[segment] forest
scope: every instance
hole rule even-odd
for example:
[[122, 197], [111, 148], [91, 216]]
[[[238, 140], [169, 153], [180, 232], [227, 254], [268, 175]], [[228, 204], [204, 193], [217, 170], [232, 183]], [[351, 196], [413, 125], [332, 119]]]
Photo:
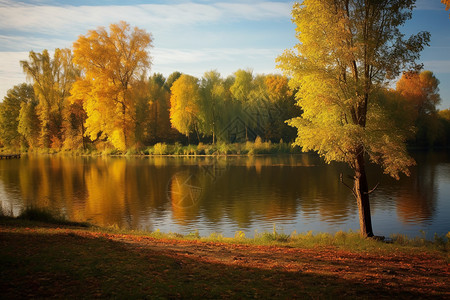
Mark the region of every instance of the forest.
[[[0, 105], [0, 146], [7, 151], [74, 151], [93, 152], [116, 151], [115, 153], [140, 153], [156, 144], [160, 146], [198, 144], [236, 144], [248, 142], [287, 143], [294, 142], [297, 136], [297, 128], [289, 126], [286, 121], [302, 114], [301, 108], [296, 103], [296, 86], [290, 85], [288, 76], [276, 74], [253, 74], [252, 70], [240, 69], [224, 79], [216, 70], [206, 71], [201, 78], [175, 71], [166, 78], [160, 73], [151, 74], [151, 58], [149, 52], [152, 46], [152, 35], [143, 30], [123, 22], [110, 25], [108, 29], [101, 27], [80, 36], [71, 49], [58, 49], [40, 52], [29, 51], [29, 59], [20, 62], [28, 81], [10, 88]], [[408, 138], [408, 145], [412, 147], [446, 147], [450, 145], [450, 109], [438, 110], [437, 106], [440, 102], [439, 81], [431, 71], [405, 71], [398, 80], [394, 88], [383, 88], [377, 91], [376, 105], [383, 107]]]

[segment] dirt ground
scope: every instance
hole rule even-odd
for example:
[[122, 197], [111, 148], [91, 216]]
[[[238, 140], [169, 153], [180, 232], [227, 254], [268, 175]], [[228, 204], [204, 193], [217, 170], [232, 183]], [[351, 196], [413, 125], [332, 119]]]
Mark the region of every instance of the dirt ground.
[[[287, 298], [402, 298], [406, 299], [427, 298], [450, 299], [449, 264], [443, 256], [424, 253], [408, 253], [400, 252], [393, 254], [354, 252], [340, 250], [332, 247], [308, 249], [286, 247], [242, 245], [184, 240], [158, 239], [142, 236], [103, 233], [86, 230], [62, 228], [24, 228], [0, 227], [0, 254], [3, 258], [1, 284], [6, 285], [6, 295], [21, 298], [60, 295], [56, 290], [51, 294], [41, 294], [38, 287], [29, 294], [20, 293], [11, 281], [21, 282], [18, 286], [27, 286], [30, 276], [26, 277], [24, 273], [33, 272], [40, 276], [57, 270], [67, 278], [76, 275], [78, 284], [93, 288], [97, 292], [85, 294], [88, 298], [124, 296], [158, 298], [268, 298], [276, 297]], [[107, 277], [114, 273], [113, 279], [120, 283], [131, 274], [140, 274], [130, 281], [129, 291], [122, 285], [122, 291], [117, 291], [113, 281], [110, 285], [99, 284], [92, 276]], [[71, 295], [62, 281], [54, 285], [65, 291], [65, 296], [77, 298], [80, 294], [75, 288]], [[61, 257], [80, 257], [76, 264], [65, 264]], [[28, 265], [20, 265], [20, 255], [30, 256]], [[47, 268], [39, 265], [39, 261], [49, 261]], [[153, 288], [133, 290], [132, 285]], [[95, 274], [91, 274], [93, 269], [86, 264], [96, 264]], [[66, 274], [61, 269], [74, 267]], [[4, 262], [9, 259], [16, 262], [12, 265]], [[112, 263], [116, 269], [106, 272]], [[97, 253], [100, 246], [106, 253]], [[78, 269], [88, 269], [78, 274]], [[95, 281], [97, 287], [91, 285]]]

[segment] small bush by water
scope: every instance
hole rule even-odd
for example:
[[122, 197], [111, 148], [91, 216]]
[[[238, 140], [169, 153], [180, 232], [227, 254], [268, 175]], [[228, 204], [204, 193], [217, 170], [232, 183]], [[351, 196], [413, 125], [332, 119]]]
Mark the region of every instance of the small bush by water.
[[21, 220], [34, 221], [41, 222], [53, 224], [68, 225], [73, 225], [77, 226], [88, 227], [88, 224], [86, 223], [73, 222], [67, 219], [64, 215], [58, 214], [47, 209], [44, 208], [28, 207], [21, 212], [21, 214], [16, 218]]

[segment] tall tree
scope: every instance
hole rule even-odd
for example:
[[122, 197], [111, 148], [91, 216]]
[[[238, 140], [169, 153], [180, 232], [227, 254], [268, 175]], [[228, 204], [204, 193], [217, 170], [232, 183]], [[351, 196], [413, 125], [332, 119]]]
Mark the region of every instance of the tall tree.
[[170, 122], [169, 108], [170, 104], [170, 88], [168, 91], [165, 86], [166, 80], [163, 75], [158, 73], [153, 75], [150, 79], [148, 83], [148, 88], [150, 95], [149, 101], [147, 104], [149, 105], [152, 122], [152, 134], [155, 138], [155, 140], [163, 140], [169, 132], [171, 127]]
[[82, 69], [84, 77], [78, 79], [77, 88], [86, 95], [83, 106], [87, 113], [86, 128], [86, 133], [93, 141], [100, 136], [108, 139], [114, 147], [120, 150], [125, 150], [135, 144], [135, 128], [136, 122], [135, 118], [136, 106], [135, 99], [131, 96], [133, 86], [143, 78], [150, 64], [150, 59], [147, 50], [151, 45], [152, 40], [150, 34], [143, 30], [136, 27], [132, 29], [126, 22], [122, 21], [117, 24], [111, 24], [108, 31], [101, 26], [96, 30], [90, 30], [86, 36], [81, 35], [74, 44], [74, 62]]
[[282, 139], [285, 141], [292, 141], [296, 135], [295, 129], [287, 125], [284, 121], [287, 119], [297, 116], [299, 113], [299, 109], [295, 104], [294, 92], [289, 88], [288, 79], [287, 77], [280, 75], [266, 75], [264, 81], [266, 87], [267, 99], [266, 103], [268, 118], [268, 122], [266, 126], [265, 133], [265, 138], [275, 141]]
[[37, 110], [38, 105], [38, 101], [33, 98], [27, 102], [23, 102], [21, 105], [19, 114], [18, 133], [22, 135], [24, 138], [28, 147], [32, 149], [36, 149], [40, 147], [40, 130], [41, 126]]
[[416, 143], [432, 145], [437, 137], [439, 123], [438, 114], [436, 107], [441, 101], [438, 85], [439, 85], [439, 81], [431, 71], [423, 71], [421, 72], [405, 72], [396, 84], [396, 89], [403, 97], [411, 107], [409, 110], [415, 122], [418, 131], [416, 135]]
[[41, 128], [40, 138], [41, 146], [47, 148], [51, 147], [59, 149], [63, 139], [63, 111], [68, 98], [71, 86], [75, 79], [77, 72], [72, 62], [72, 52], [68, 49], [56, 49], [52, 58], [46, 49], [42, 53], [30, 52], [28, 61], [20, 61], [25, 73], [33, 82], [34, 92], [38, 100], [37, 111], [39, 117]]
[[204, 75], [200, 82], [201, 108], [200, 117], [203, 121], [202, 132], [207, 135], [212, 134], [212, 142], [215, 143], [218, 128], [221, 124], [225, 98], [225, 90], [221, 76], [217, 71], [207, 71]]
[[15, 86], [9, 90], [0, 105], [0, 141], [4, 146], [15, 149], [25, 146], [25, 141], [23, 136], [18, 131], [20, 110], [22, 105], [30, 102], [34, 102], [34, 93], [33, 88], [31, 85], [23, 83]]
[[170, 101], [171, 105], [170, 110], [170, 117], [172, 126], [178, 130], [181, 133], [187, 136], [192, 132], [196, 131], [198, 135], [199, 123], [200, 99], [198, 79], [192, 76], [183, 74], [174, 82], [171, 88], [171, 96]]
[[255, 97], [250, 97], [254, 90], [254, 80], [252, 71], [239, 69], [234, 74], [234, 81], [230, 88], [231, 94], [234, 100], [236, 100], [240, 107], [238, 111], [240, 120], [244, 123], [245, 136], [245, 140], [249, 140], [249, 127], [256, 125], [254, 121], [252, 101]]
[[405, 144], [405, 138], [388, 117], [379, 102], [379, 89], [396, 76], [405, 68], [416, 68], [415, 62], [424, 46], [429, 43], [429, 33], [422, 32], [405, 40], [399, 29], [412, 15], [415, 0], [306, 0], [301, 3], [294, 4], [292, 13], [299, 41], [294, 50], [288, 50], [278, 58], [278, 64], [291, 78], [291, 87], [299, 89], [296, 95], [298, 104], [303, 110], [301, 116], [290, 120], [289, 124], [298, 128], [298, 136], [295, 143], [302, 147], [303, 151], [316, 150], [327, 162], [336, 161], [346, 162], [354, 171], [352, 191], [358, 203], [361, 236], [373, 236], [370, 211], [369, 196], [370, 192], [366, 172], [366, 156], [383, 167], [385, 173], [398, 179], [400, 173], [410, 174], [408, 169], [415, 161], [408, 155]]

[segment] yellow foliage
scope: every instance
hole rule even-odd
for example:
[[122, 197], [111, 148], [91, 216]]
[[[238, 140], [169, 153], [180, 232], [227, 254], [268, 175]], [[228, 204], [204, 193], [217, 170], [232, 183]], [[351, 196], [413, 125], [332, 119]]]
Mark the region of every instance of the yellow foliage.
[[[402, 66], [401, 51], [419, 52], [428, 37], [426, 33], [422, 36], [422, 42], [418, 42], [409, 49], [392, 50], [388, 41], [396, 35], [396, 14], [401, 14], [401, 9], [392, 3], [376, 3], [321, 0], [306, 0], [293, 6], [293, 21], [296, 25], [296, 35], [300, 42], [291, 50], [286, 50], [277, 60], [278, 65], [290, 78], [289, 86], [298, 90], [296, 98], [303, 112], [301, 116], [288, 121], [288, 124], [298, 128], [298, 136], [295, 143], [302, 147], [303, 151], [317, 151], [327, 162], [336, 161], [347, 162], [351, 167], [355, 166], [357, 157], [362, 151], [374, 161], [381, 164], [386, 172], [397, 179], [399, 173], [408, 174], [408, 167], [415, 163], [408, 155], [405, 147], [406, 131], [398, 127], [399, 123], [389, 119], [390, 112], [384, 107], [379, 105], [379, 91], [383, 91], [386, 78], [394, 76]], [[383, 23], [377, 19], [369, 19], [362, 13], [367, 10], [377, 11], [377, 16], [386, 14], [387, 18]], [[363, 28], [369, 32], [364, 35]], [[381, 33], [379, 26], [384, 26]], [[390, 51], [392, 56], [385, 55]], [[274, 90], [280, 89], [275, 85]]]
[[170, 110], [170, 118], [172, 126], [187, 137], [191, 131], [197, 126], [198, 120], [200, 96], [199, 91], [198, 80], [192, 76], [183, 74], [174, 82], [171, 88], [171, 96], [170, 101], [171, 105]]
[[132, 91], [137, 82], [142, 78], [150, 64], [147, 48], [151, 46], [151, 35], [137, 27], [133, 29], [125, 22], [121, 21], [117, 24], [111, 24], [108, 31], [101, 26], [96, 30], [90, 30], [86, 36], [81, 35], [74, 45], [74, 61], [84, 72], [84, 77], [78, 79], [72, 91], [72, 102], [81, 99], [87, 115], [86, 124], [86, 135], [95, 141], [99, 134], [108, 139], [117, 149], [124, 150], [131, 147], [134, 143], [136, 106], [135, 99], [132, 95]]

